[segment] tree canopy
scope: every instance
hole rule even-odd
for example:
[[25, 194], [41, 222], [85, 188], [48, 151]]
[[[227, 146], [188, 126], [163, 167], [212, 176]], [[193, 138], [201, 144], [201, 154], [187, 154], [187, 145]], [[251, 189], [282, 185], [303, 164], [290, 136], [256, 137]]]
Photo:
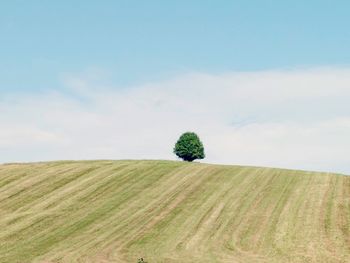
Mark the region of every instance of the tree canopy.
[[183, 134], [182, 134], [176, 143], [174, 148], [174, 152], [178, 157], [183, 159], [185, 161], [191, 162], [194, 160], [199, 159], [203, 159], [205, 158], [204, 147], [197, 134], [193, 132], [187, 132]]

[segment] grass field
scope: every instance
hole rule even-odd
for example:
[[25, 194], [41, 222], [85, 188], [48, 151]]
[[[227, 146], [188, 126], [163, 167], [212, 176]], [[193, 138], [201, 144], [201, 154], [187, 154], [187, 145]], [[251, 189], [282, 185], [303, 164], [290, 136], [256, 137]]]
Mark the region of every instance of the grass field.
[[83, 162], [57, 162], [30, 164], [9, 164], [0, 166], [0, 262], [137, 262], [137, 258], [142, 257], [149, 263], [156, 262], [306, 262], [350, 262], [350, 177], [332, 174], [265, 168], [214, 165], [165, 161], [87, 161]]

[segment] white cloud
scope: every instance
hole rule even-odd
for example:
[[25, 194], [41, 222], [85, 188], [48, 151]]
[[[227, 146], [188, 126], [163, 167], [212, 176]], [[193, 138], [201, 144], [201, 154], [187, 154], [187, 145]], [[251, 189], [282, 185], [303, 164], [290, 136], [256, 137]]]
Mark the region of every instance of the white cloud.
[[207, 155], [207, 162], [234, 164], [243, 164], [344, 172], [350, 174], [350, 165], [348, 159], [350, 155], [350, 108], [348, 104], [350, 97], [350, 69], [314, 69], [310, 70], [249, 72], [217, 75], [203, 74], [190, 74], [167, 81], [123, 89], [103, 88], [88, 78], [70, 77], [65, 81], [75, 93], [75, 97], [55, 92], [49, 92], [45, 94], [8, 96], [0, 99], [0, 162], [63, 159], [100, 159], [104, 158], [119, 159], [156, 158], [175, 159], [172, 153], [172, 148], [178, 136], [184, 131], [191, 130], [198, 132], [204, 143]]

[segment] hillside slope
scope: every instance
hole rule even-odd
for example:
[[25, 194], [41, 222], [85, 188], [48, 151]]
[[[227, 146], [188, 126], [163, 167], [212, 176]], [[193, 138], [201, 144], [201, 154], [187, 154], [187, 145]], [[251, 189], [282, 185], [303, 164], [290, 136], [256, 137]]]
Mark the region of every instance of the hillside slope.
[[88, 161], [82, 162], [57, 162], [30, 164], [9, 164], [0, 166], [0, 262], [137, 262], [137, 258], [144, 257], [148, 263], [159, 262], [350, 262], [350, 177], [330, 174], [254, 167], [226, 166], [164, 161]]

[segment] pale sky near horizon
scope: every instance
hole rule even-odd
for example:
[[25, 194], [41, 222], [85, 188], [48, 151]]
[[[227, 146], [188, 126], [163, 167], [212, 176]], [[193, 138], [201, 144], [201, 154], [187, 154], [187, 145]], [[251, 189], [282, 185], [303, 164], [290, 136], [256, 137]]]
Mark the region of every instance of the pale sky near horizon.
[[0, 162], [34, 161], [68, 159], [175, 159], [172, 153], [173, 144], [181, 133], [188, 130], [196, 131], [203, 140], [207, 155], [205, 162], [280, 167], [324, 171], [332, 171], [350, 174], [350, 66], [349, 1], [312, 0], [308, 1], [183, 1], [106, 1], [13, 1], [0, 2]]

